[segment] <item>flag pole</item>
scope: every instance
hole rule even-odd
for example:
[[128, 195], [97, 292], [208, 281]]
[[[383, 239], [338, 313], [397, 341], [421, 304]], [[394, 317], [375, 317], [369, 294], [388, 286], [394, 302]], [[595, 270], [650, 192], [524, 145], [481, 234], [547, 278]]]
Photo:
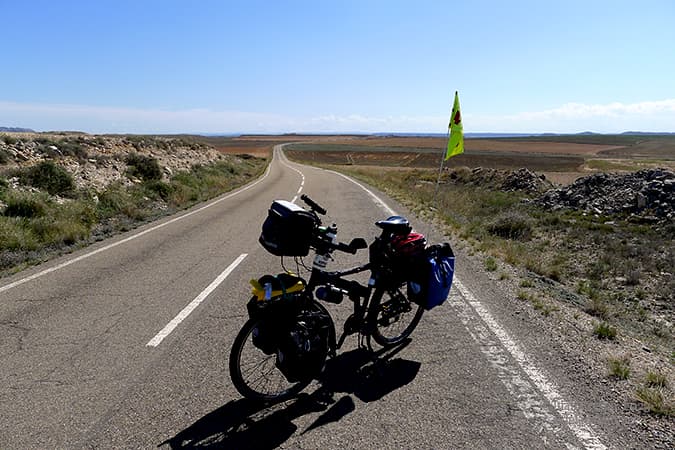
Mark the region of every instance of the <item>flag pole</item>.
[[[441, 159], [439, 171], [436, 185], [434, 194], [432, 199], [432, 203], [435, 203], [436, 199], [439, 189], [440, 181], [443, 169], [446, 154], [448, 150], [444, 150], [441, 155]], [[447, 149], [449, 143], [450, 135], [450, 127], [448, 127], [448, 133], [447, 131], [446, 141], [444, 149]]]

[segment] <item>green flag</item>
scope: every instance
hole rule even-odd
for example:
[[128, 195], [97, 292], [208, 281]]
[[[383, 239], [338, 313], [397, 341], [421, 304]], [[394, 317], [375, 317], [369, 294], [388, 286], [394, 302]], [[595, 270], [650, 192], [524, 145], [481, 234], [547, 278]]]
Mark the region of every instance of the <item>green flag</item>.
[[445, 160], [446, 160], [453, 156], [463, 153], [464, 149], [463, 136], [463, 129], [461, 117], [458, 94], [456, 90], [450, 122], [449, 124], [450, 136], [448, 140], [448, 145]]

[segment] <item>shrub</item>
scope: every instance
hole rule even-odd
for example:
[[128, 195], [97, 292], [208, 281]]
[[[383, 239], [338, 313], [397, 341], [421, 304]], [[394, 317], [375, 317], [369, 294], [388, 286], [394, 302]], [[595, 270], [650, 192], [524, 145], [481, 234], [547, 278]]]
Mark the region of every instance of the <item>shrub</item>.
[[49, 217], [44, 217], [31, 221], [29, 226], [34, 235], [44, 244], [49, 245], [58, 245], [60, 244], [71, 245], [89, 236], [89, 227], [85, 224], [76, 220], [70, 220], [66, 217], [59, 217], [55, 218]]
[[519, 290], [517, 293], [517, 298], [520, 300], [529, 300], [531, 296], [527, 292], [523, 290]]
[[145, 186], [147, 190], [154, 194], [166, 202], [168, 200], [175, 189], [173, 185], [161, 181], [155, 180], [153, 181], [147, 182]]
[[101, 217], [106, 218], [112, 217], [131, 207], [132, 201], [130, 194], [126, 191], [122, 185], [118, 183], [115, 183], [110, 185], [98, 195], [99, 200], [97, 208]]
[[0, 149], [0, 164], [6, 164], [10, 161], [11, 155], [8, 151], [4, 149]]
[[534, 284], [531, 280], [527, 279], [525, 279], [520, 282], [520, 287], [526, 288], [533, 287], [534, 285]]
[[630, 359], [626, 356], [621, 357], [612, 357], [608, 358], [609, 376], [617, 379], [624, 380], [628, 379], [630, 375]]
[[1, 137], [5, 144], [10, 145], [16, 144], [18, 140], [15, 137], [8, 134], [2, 134]]
[[7, 205], [3, 213], [7, 217], [17, 217], [30, 218], [41, 217], [45, 215], [47, 208], [45, 200], [38, 195], [26, 194], [13, 194], [7, 200]]
[[495, 258], [491, 257], [487, 257], [484, 264], [485, 264], [485, 269], [492, 272], [497, 270], [498, 267]]
[[645, 386], [641, 386], [636, 391], [636, 397], [641, 402], [649, 409], [651, 413], [658, 415], [669, 416], [671, 417], [675, 415], [675, 407], [672, 402], [668, 403], [663, 393], [663, 389], [652, 388]]
[[[0, 216], [0, 235], [3, 239], [0, 240], [0, 250], [35, 250], [38, 246], [37, 240], [33, 235], [30, 229], [23, 226], [23, 219], [10, 217]], [[16, 264], [13, 262], [8, 262], [4, 259], [10, 255], [0, 253], [0, 267]]]
[[487, 225], [488, 232], [494, 235], [507, 239], [516, 239], [521, 240], [530, 239], [532, 232], [532, 224], [530, 218], [520, 213], [508, 212], [499, 215]]
[[57, 147], [63, 156], [72, 156], [77, 158], [81, 160], [87, 159], [88, 155], [86, 150], [80, 143], [71, 141], [66, 139], [62, 139], [57, 145]]
[[648, 387], [657, 388], [665, 388], [667, 385], [667, 378], [665, 374], [658, 372], [654, 372], [650, 371], [646, 374], [645, 383]]
[[626, 272], [626, 285], [631, 286], [635, 286], [639, 284], [640, 276], [640, 271], [637, 269], [628, 269]]
[[159, 180], [162, 178], [162, 170], [158, 162], [155, 158], [136, 153], [132, 153], [127, 156], [125, 161], [129, 167], [128, 170], [128, 175], [136, 177], [144, 181]]
[[601, 319], [606, 319], [610, 317], [610, 307], [605, 298], [599, 290], [595, 287], [591, 287], [587, 295], [589, 296], [589, 301], [584, 309], [585, 312]]
[[38, 164], [18, 171], [18, 175], [21, 182], [49, 192], [51, 195], [55, 195], [68, 193], [74, 190], [75, 186], [72, 176], [63, 168], [50, 161], [45, 161]]
[[606, 322], [603, 321], [595, 326], [594, 330], [594, 334], [600, 339], [607, 339], [612, 340], [616, 338], [617, 334], [617, 330]]

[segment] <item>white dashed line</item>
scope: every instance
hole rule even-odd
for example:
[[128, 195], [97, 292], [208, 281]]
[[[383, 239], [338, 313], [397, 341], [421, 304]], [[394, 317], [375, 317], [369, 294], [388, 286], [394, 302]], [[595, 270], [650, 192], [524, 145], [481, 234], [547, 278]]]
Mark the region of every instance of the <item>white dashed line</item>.
[[252, 188], [264, 180], [270, 174], [271, 163], [262, 177], [251, 184], [235, 191], [208, 204], [192, 211], [145, 230], [121, 240], [92, 251], [57, 265], [11, 283], [0, 287], [0, 293], [4, 292], [20, 285], [61, 269], [88, 258], [97, 254], [101, 253], [150, 233], [191, 216]]
[[242, 261], [246, 258], [247, 254], [242, 254], [232, 263], [208, 286], [193, 300], [170, 322], [154, 337], [145, 345], [147, 346], [156, 347], [184, 320], [206, 299], [211, 292], [217, 288]]

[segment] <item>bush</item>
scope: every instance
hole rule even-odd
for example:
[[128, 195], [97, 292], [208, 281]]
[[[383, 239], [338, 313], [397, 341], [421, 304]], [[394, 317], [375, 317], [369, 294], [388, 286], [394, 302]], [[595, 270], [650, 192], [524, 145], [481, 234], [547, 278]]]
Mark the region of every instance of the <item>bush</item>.
[[595, 326], [594, 330], [594, 334], [600, 339], [607, 339], [612, 340], [616, 338], [617, 334], [617, 330], [606, 322], [602, 322]]
[[666, 388], [668, 383], [667, 384], [667, 379], [666, 375], [660, 372], [655, 372], [649, 371], [646, 375], [645, 379], [645, 383], [647, 387], [654, 388]]
[[[3, 239], [0, 240], [0, 250], [8, 250], [12, 251], [19, 250], [33, 250], [39, 247], [37, 240], [29, 229], [22, 225], [23, 219], [0, 216], [0, 235]], [[8, 264], [4, 259], [10, 255], [0, 253], [0, 268]], [[9, 261], [9, 266], [16, 263]]]
[[170, 184], [160, 181], [155, 180], [153, 181], [147, 182], [145, 186], [148, 191], [167, 202], [171, 195], [175, 190], [174, 186]]
[[653, 414], [671, 417], [675, 416], [675, 406], [671, 402], [669, 403], [665, 397], [662, 389], [647, 387], [649, 386], [641, 386], [636, 391], [636, 398], [645, 405]]
[[6, 164], [10, 161], [11, 155], [8, 151], [4, 149], [0, 149], [0, 164]]
[[97, 207], [99, 213], [102, 218], [109, 218], [114, 216], [131, 207], [132, 200], [130, 195], [120, 183], [115, 183], [110, 185], [98, 195], [99, 201]]
[[86, 158], [87, 160], [88, 154], [84, 147], [80, 143], [71, 141], [66, 139], [64, 139], [58, 142], [57, 147], [63, 156], [72, 156], [84, 161]]
[[129, 167], [127, 172], [129, 176], [136, 177], [144, 181], [159, 180], [162, 178], [162, 170], [157, 160], [151, 157], [135, 153], [131, 153], [127, 157], [125, 161]]
[[18, 171], [18, 175], [21, 182], [46, 191], [52, 195], [56, 195], [68, 193], [74, 190], [75, 186], [72, 176], [63, 168], [50, 161], [45, 161], [38, 164]]
[[532, 225], [531, 220], [527, 216], [520, 214], [511, 212], [507, 212], [498, 216], [491, 222], [487, 224], [487, 229], [489, 233], [507, 239], [518, 239], [520, 240], [529, 239], [532, 233]]
[[7, 134], [3, 134], [1, 137], [4, 142], [8, 145], [12, 145], [16, 143], [17, 141], [17, 139], [16, 138], [12, 136]]
[[3, 213], [4, 216], [9, 217], [17, 217], [30, 218], [41, 217], [45, 215], [47, 207], [45, 200], [36, 195], [26, 194], [16, 194], [10, 196], [7, 200], [7, 205]]
[[631, 372], [630, 365], [630, 360], [625, 356], [620, 358], [614, 357], [608, 358], [609, 376], [621, 380], [625, 380], [629, 378]]

